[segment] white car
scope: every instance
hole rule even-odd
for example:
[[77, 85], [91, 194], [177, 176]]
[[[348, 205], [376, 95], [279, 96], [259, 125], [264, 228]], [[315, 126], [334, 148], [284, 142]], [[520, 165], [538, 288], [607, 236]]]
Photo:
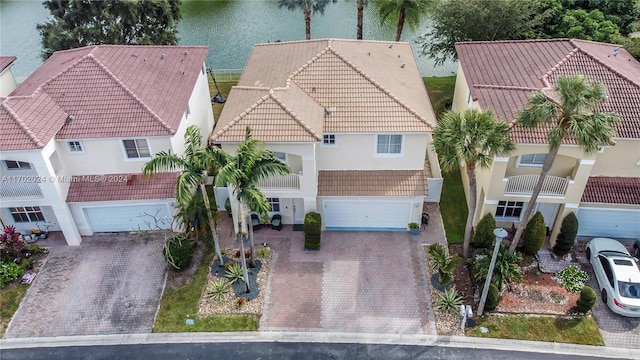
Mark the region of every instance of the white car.
[[631, 317], [640, 317], [640, 270], [636, 263], [637, 260], [630, 255], [624, 246], [617, 240], [606, 238], [594, 238], [589, 242], [586, 252], [588, 258], [594, 270], [601, 292], [602, 301], [606, 303], [612, 311], [621, 315]]

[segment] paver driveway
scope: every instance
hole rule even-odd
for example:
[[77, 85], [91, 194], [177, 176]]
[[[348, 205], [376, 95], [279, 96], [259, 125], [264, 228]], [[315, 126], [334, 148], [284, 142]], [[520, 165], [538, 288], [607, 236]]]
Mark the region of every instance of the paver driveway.
[[404, 232], [323, 232], [321, 251], [303, 251], [303, 234], [299, 232], [281, 232], [265, 229], [256, 234], [258, 239], [264, 238], [276, 252], [277, 256], [270, 278], [270, 285], [260, 326], [261, 330], [299, 330], [378, 333], [436, 334], [435, 325], [426, 279], [426, 267], [422, 253], [421, 238], [411, 236]]
[[160, 299], [166, 271], [166, 266], [161, 257], [162, 241], [152, 240], [132, 239], [130, 235], [104, 235], [84, 238], [82, 245], [75, 247], [59, 245], [52, 248], [44, 266], [40, 271], [8, 328], [5, 338], [51, 336], [138, 333], [151, 332], [155, 315]]

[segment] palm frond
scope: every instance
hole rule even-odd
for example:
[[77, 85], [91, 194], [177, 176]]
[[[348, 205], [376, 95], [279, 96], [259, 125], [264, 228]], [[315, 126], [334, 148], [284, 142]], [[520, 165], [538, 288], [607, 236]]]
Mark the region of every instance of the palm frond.
[[156, 153], [154, 157], [145, 164], [142, 171], [143, 175], [151, 175], [160, 172], [167, 172], [179, 170], [185, 170], [190, 168], [190, 164], [184, 159], [173, 153], [169, 151], [163, 151]]
[[193, 195], [199, 183], [204, 180], [203, 177], [203, 173], [184, 171], [178, 177], [176, 181], [176, 200], [179, 205], [180, 206], [184, 207], [188, 206], [191, 201]]

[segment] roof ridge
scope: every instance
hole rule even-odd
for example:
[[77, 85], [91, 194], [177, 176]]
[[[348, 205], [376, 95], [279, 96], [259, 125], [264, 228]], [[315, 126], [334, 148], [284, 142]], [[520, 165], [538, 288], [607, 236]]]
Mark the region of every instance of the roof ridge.
[[[277, 97], [274, 92], [274, 89], [271, 89], [268, 96], [274, 100], [283, 110], [297, 122], [311, 135], [318, 140], [320, 140], [323, 138], [318, 134], [301, 119], [298, 116], [295, 112], [285, 105], [284, 102]], [[288, 90], [287, 88], [283, 90]]]
[[544, 88], [550, 88], [552, 87], [549, 81], [548, 80], [549, 76], [556, 72], [560, 67], [566, 63], [572, 58], [579, 52], [579, 48], [575, 47], [576, 46], [569, 41], [570, 45], [574, 45], [574, 49], [573, 49], [564, 57], [559, 61], [549, 70], [543, 75], [541, 79], [544, 85]]
[[269, 98], [269, 94], [263, 96], [252, 105], [248, 108], [238, 115], [227, 124], [221, 129], [216, 132], [211, 138], [212, 141], [219, 137], [228, 130], [236, 124], [252, 111]]
[[552, 39], [530, 39], [508, 40], [494, 40], [472, 41], [466, 41], [456, 42], [455, 44], [461, 44], [467, 45], [472, 44], [470, 45], [493, 44], [516, 43], [539, 42], [559, 42], [570, 41], [570, 38], [556, 38]]
[[[7, 103], [7, 101], [3, 101], [1, 105], [11, 116], [23, 132], [27, 135], [31, 142], [39, 148], [46, 146], [42, 142], [33, 132], [20, 118], [17, 114]], [[32, 96], [24, 96], [21, 98], [29, 98], [29, 97], [33, 98], [33, 94]]]
[[[617, 75], [623, 79], [629, 82], [636, 87], [640, 89], [640, 84], [631, 79], [627, 76], [614, 68], [603, 62], [589, 52], [583, 49], [576, 45], [575, 45], [577, 50], [590, 58], [599, 64], [603, 66]], [[617, 46], [622, 48], [624, 48], [621, 46]]]
[[522, 86], [497, 85], [485, 84], [475, 84], [471, 87], [478, 88], [494, 89], [505, 90], [511, 90], [530, 91], [536, 91], [540, 90], [539, 88]]
[[232, 87], [235, 89], [248, 90], [265, 90], [267, 91], [271, 89], [268, 87], [258, 86], [240, 85], [236, 85]]

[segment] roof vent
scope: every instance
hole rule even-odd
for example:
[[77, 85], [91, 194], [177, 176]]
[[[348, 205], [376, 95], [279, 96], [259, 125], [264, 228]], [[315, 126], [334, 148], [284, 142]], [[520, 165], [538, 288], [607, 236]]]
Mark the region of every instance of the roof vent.
[[68, 115], [66, 119], [65, 120], [65, 124], [67, 124], [71, 122], [75, 119], [74, 115], [70, 115], [72, 114]]
[[390, 44], [389, 47], [390, 49], [393, 48], [393, 44]]
[[325, 113], [325, 115], [329, 116], [329, 114], [330, 116], [332, 112], [330, 108], [329, 107], [325, 107], [324, 109]]
[[189, 55], [188, 54], [188, 51], [185, 50], [183, 54], [185, 56]]
[[405, 68], [406, 64], [404, 62], [401, 66], [401, 68]]
[[618, 56], [618, 55], [620, 51], [620, 47], [615, 47], [614, 50], [614, 56]]
[[161, 53], [161, 59], [165, 59], [166, 57], [167, 56], [163, 53], [162, 55]]

